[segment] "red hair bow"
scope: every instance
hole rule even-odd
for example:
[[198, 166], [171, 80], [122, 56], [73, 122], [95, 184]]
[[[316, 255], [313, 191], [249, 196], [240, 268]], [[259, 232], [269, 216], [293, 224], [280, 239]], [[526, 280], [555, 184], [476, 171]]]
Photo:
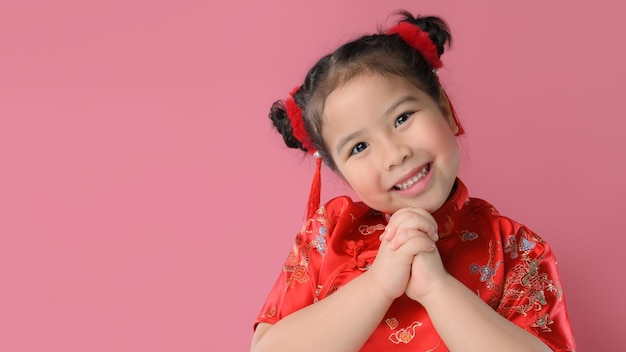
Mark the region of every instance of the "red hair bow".
[[300, 141], [303, 147], [309, 154], [313, 154], [316, 151], [312, 144], [309, 136], [305, 129], [302, 111], [295, 101], [294, 96], [296, 92], [300, 89], [300, 86], [296, 87], [290, 92], [289, 97], [285, 100], [285, 104], [286, 112], [291, 124], [293, 136]]
[[443, 66], [442, 62], [439, 57], [438, 49], [432, 41], [428, 34], [422, 30], [416, 25], [411, 24], [407, 22], [401, 22], [385, 31], [387, 35], [398, 34], [407, 44], [419, 51], [422, 55], [430, 64], [433, 69], [437, 69]]

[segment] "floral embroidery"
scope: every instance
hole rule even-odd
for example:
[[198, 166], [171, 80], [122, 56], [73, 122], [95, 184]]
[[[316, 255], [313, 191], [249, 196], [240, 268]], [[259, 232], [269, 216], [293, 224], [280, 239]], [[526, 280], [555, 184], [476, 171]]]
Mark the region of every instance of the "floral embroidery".
[[523, 251], [533, 250], [536, 245], [536, 243], [530, 241], [524, 237], [521, 238], [520, 250]]
[[268, 311], [266, 315], [270, 318], [272, 318], [276, 316], [276, 306], [272, 306], [269, 311]]
[[313, 228], [312, 223], [315, 222], [319, 223], [322, 227], [328, 226], [327, 225], [326, 212], [326, 208], [325, 206], [321, 206], [316, 212], [313, 217], [307, 220], [303, 225], [300, 231], [300, 234], [304, 235], [305, 234], [311, 234], [312, 232], [311, 228]]
[[423, 325], [423, 323], [415, 321], [411, 325], [406, 328], [401, 329], [394, 333], [389, 336], [389, 340], [391, 340], [394, 344], [398, 344], [402, 343], [406, 344], [410, 342], [415, 336], [415, 332], [416, 328]]
[[381, 231], [385, 229], [385, 225], [381, 224], [377, 224], [375, 225], [360, 225], [359, 228], [359, 232], [364, 236], [373, 234], [377, 231]]
[[451, 217], [449, 216], [447, 216], [447, 220], [445, 224], [444, 223], [445, 232], [440, 234], [441, 237], [448, 235], [453, 232], [454, 227], [454, 223]]
[[480, 271], [480, 265], [479, 265], [476, 263], [472, 263], [470, 266], [470, 273], [473, 275], [477, 275]]
[[299, 266], [308, 266], [308, 256], [304, 250], [301, 250], [301, 239], [299, 235], [296, 239], [296, 243], [293, 245], [292, 250], [289, 254], [285, 264], [285, 270], [292, 271], [288, 268]]
[[314, 248], [319, 252], [322, 257], [325, 257], [328, 247], [326, 237], [327, 232], [327, 228], [325, 226], [321, 226], [319, 230], [319, 235], [316, 236], [315, 240], [311, 241], [309, 244], [309, 248]]
[[389, 328], [393, 330], [397, 328], [399, 324], [398, 320], [395, 318], [388, 318], [390, 319], [386, 319], [385, 322], [389, 327]]
[[493, 264], [494, 259], [495, 259], [493, 242], [491, 240], [489, 243], [489, 258], [488, 263], [482, 266], [476, 263], [472, 263], [470, 266], [470, 273], [474, 275], [480, 274], [480, 281], [486, 283], [486, 287], [491, 290], [499, 290], [500, 286], [495, 282], [494, 278], [497, 271], [501, 264], [503, 264], [503, 261], [499, 261]]
[[[326, 209], [323, 205], [317, 211], [313, 217], [307, 220], [296, 237], [292, 250], [289, 254], [282, 271], [288, 274], [286, 280], [287, 287], [294, 287], [294, 283], [307, 283], [310, 279], [308, 272], [310, 257], [310, 252], [307, 248], [315, 248], [322, 258], [325, 257], [328, 248], [327, 237], [328, 232], [326, 214]], [[309, 240], [315, 228], [314, 223], [319, 223], [318, 235], [313, 240]]]
[[466, 241], [470, 241], [474, 240], [479, 237], [478, 236], [477, 234], [466, 230], [463, 230], [460, 235], [461, 240]]
[[553, 320], [550, 319], [548, 313], [540, 315], [536, 320], [535, 323], [531, 324], [532, 328], [533, 327], [541, 328], [543, 332], [552, 332], [552, 331], [548, 326], [548, 325], [553, 324]]
[[509, 235], [506, 240], [506, 242], [504, 248], [504, 253], [510, 253], [510, 258], [514, 259], [518, 257], [517, 244], [517, 240], [515, 236], [513, 235]]
[[316, 246], [316, 248], [322, 257], [323, 257], [326, 255], [327, 245], [326, 238], [322, 235], [320, 235], [316, 237], [316, 242], [315, 240]]
[[309, 277], [307, 269], [307, 267], [303, 266], [298, 266], [294, 267], [286, 267], [284, 270], [287, 272], [291, 272], [291, 274], [288, 278], [287, 280], [287, 284], [290, 288], [294, 286], [294, 281], [300, 283], [304, 283], [309, 281]]
[[[528, 252], [526, 252], [519, 263], [510, 270], [511, 274], [506, 280], [506, 287], [512, 287], [504, 292], [503, 303], [511, 299], [513, 306], [503, 306], [503, 309], [514, 310], [524, 315], [532, 309], [539, 311], [543, 306], [547, 304], [546, 291], [551, 292], [560, 302], [562, 298], [562, 289], [553, 283], [546, 273], [540, 272], [539, 264], [541, 259], [527, 258]], [[526, 296], [525, 302], [516, 302]]]
[[265, 315], [270, 318], [275, 317], [277, 312], [277, 308], [275, 305], [271, 307], [269, 311], [267, 311]]
[[529, 233], [522, 227], [520, 230], [520, 235], [521, 239], [520, 241], [519, 250], [523, 252], [525, 251], [529, 251], [535, 248], [536, 244], [543, 241], [542, 240], [542, 239], [536, 236]]
[[480, 276], [481, 274], [480, 280], [481, 282], [485, 282], [489, 280], [492, 280], [500, 264], [500, 262], [498, 262], [495, 267], [491, 267], [486, 265], [483, 265], [480, 269]]

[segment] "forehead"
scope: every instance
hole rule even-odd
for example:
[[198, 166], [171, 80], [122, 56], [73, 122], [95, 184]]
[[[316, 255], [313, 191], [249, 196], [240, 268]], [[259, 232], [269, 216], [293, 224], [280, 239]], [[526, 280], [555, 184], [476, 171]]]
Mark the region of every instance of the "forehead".
[[388, 117], [397, 114], [398, 107], [402, 107], [406, 104], [426, 104], [435, 107], [434, 102], [428, 95], [405, 78], [394, 75], [369, 74], [356, 77], [338, 87], [327, 96], [322, 116], [323, 127], [321, 135], [332, 156], [345, 146], [350, 140], [363, 138], [372, 131], [383, 127]]
[[325, 129], [337, 124], [342, 125], [346, 123], [354, 124], [367, 119], [367, 117], [382, 117], [393, 104], [404, 97], [409, 96], [421, 101], [429, 99], [428, 95], [407, 79], [396, 75], [365, 74], [353, 78], [335, 89], [326, 97], [322, 115], [323, 122]]

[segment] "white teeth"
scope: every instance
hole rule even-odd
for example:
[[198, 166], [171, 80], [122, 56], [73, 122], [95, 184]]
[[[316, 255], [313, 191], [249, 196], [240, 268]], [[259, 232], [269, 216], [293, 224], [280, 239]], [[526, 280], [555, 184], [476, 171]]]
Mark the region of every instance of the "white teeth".
[[430, 168], [430, 164], [427, 164], [418, 174], [406, 182], [401, 184], [395, 185], [394, 188], [399, 190], [403, 190], [406, 189], [411, 186], [415, 183], [424, 178], [427, 174]]

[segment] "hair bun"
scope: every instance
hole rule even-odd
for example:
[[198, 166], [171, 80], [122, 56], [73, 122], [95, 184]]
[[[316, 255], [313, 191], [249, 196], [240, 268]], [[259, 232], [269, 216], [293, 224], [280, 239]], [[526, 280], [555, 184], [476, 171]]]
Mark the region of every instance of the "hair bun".
[[399, 22], [407, 22], [417, 26], [423, 31], [427, 33], [437, 49], [439, 57], [444, 53], [444, 48], [446, 45], [450, 45], [452, 40], [449, 28], [445, 21], [439, 17], [433, 16], [418, 16], [416, 17], [407, 11], [401, 11], [398, 13], [402, 18]]
[[301, 150], [306, 151], [303, 147], [301, 142], [294, 136], [290, 121], [287, 114], [283, 99], [273, 103], [270, 110], [269, 116], [275, 129], [281, 134], [286, 145], [290, 148], [296, 148]]

